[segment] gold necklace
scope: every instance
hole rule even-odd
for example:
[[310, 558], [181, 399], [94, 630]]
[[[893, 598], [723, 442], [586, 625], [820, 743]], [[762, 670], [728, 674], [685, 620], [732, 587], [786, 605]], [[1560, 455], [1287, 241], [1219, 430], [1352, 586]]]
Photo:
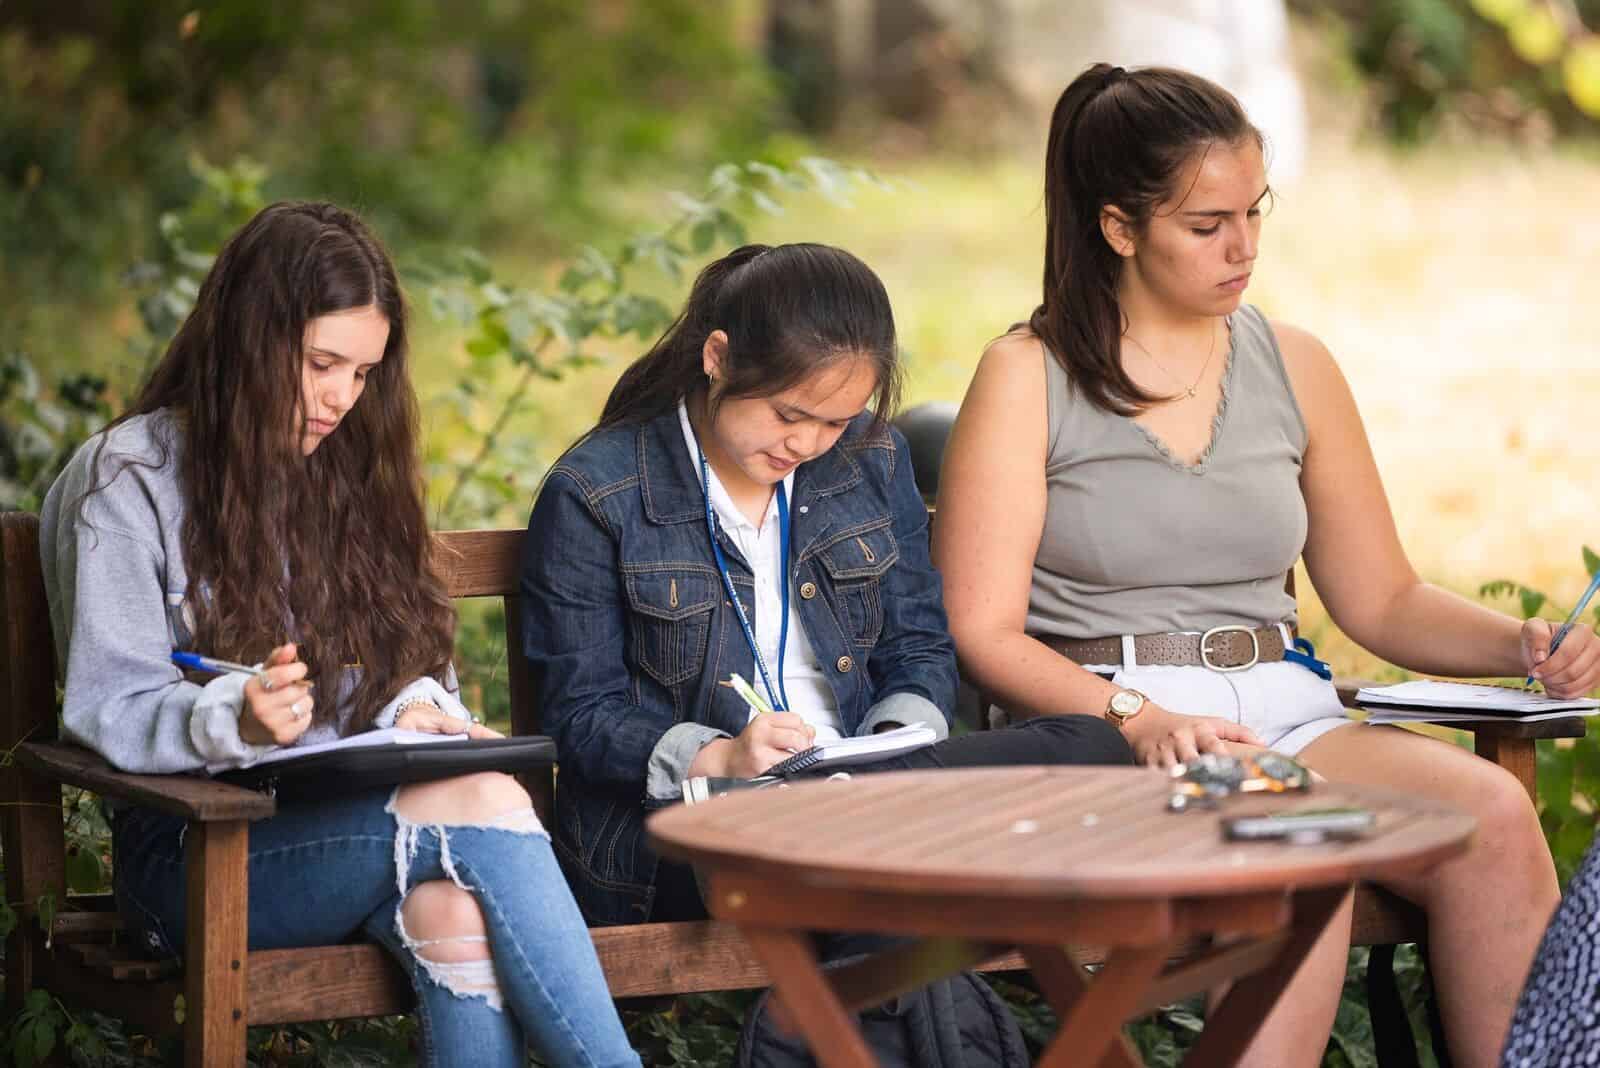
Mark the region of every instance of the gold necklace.
[[1198, 375], [1192, 384], [1186, 385], [1174, 374], [1147, 348], [1130, 334], [1126, 333], [1122, 335], [1147, 355], [1158, 368], [1181, 388], [1189, 399], [1196, 397], [1198, 388], [1206, 373], [1214, 353], [1216, 332], [1213, 324], [1209, 340], [1207, 356]]

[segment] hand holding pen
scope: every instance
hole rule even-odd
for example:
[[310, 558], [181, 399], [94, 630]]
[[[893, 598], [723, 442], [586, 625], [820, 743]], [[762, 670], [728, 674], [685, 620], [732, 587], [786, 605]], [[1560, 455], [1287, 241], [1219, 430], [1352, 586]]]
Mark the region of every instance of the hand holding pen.
[[174, 653], [171, 659], [181, 667], [220, 674], [248, 674], [252, 676], [245, 684], [239, 719], [239, 733], [242, 740], [253, 745], [288, 745], [298, 739], [310, 725], [314, 702], [311, 682], [305, 679], [309, 667], [298, 659], [296, 645], [290, 643], [274, 648], [262, 665], [253, 666], [224, 661], [189, 653]]
[[735, 674], [719, 684], [733, 689], [752, 711], [746, 727], [735, 737], [716, 739], [703, 747], [688, 770], [689, 776], [752, 778], [797, 752], [810, 747], [815, 739], [815, 729], [796, 713], [775, 710], [741, 677]]
[[1530, 685], [1537, 677], [1551, 696], [1565, 699], [1581, 696], [1600, 686], [1600, 640], [1590, 627], [1575, 625], [1600, 587], [1600, 572], [1597, 573], [1571, 612], [1550, 638], [1546, 649], [1544, 639], [1550, 629], [1549, 621], [1531, 618], [1523, 625], [1522, 640], [1524, 660], [1530, 667], [1525, 685]]

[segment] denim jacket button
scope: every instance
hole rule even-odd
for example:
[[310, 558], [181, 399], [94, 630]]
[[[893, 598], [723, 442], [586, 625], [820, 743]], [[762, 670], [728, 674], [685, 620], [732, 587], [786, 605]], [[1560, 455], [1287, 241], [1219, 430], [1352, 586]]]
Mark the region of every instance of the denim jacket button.
[[809, 600], [815, 597], [817, 592], [817, 588], [815, 584], [809, 581], [801, 584], [799, 588], [799, 593], [802, 599]]
[[836, 668], [841, 673], [847, 673], [853, 668], [853, 661], [851, 657], [847, 656], [841, 656], [836, 662]]

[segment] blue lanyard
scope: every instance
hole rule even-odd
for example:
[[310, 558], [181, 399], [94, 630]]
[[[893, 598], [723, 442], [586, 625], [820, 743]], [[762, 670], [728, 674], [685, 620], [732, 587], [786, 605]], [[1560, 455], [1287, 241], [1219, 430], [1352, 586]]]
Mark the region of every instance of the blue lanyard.
[[717, 536], [717, 527], [709, 492], [709, 466], [703, 451], [698, 449], [702, 475], [702, 485], [705, 501], [707, 530], [716, 564], [768, 695], [769, 701], [775, 711], [787, 710], [787, 700], [783, 682], [783, 671], [789, 621], [789, 515], [785, 489], [781, 480], [775, 487], [779, 513], [781, 569], [780, 573], [781, 615], [777, 686], [775, 687], [746, 611], [734, 587], [725, 557]]

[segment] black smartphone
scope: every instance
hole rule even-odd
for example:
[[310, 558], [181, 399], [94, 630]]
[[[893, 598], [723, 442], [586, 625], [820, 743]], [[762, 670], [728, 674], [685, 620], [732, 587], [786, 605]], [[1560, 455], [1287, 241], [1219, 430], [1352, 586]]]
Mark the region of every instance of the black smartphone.
[[1231, 840], [1262, 840], [1285, 839], [1298, 842], [1315, 842], [1330, 838], [1346, 838], [1359, 837], [1369, 832], [1375, 825], [1375, 816], [1370, 810], [1353, 807], [1296, 810], [1288, 812], [1243, 814], [1225, 817], [1222, 821], [1224, 836]]

